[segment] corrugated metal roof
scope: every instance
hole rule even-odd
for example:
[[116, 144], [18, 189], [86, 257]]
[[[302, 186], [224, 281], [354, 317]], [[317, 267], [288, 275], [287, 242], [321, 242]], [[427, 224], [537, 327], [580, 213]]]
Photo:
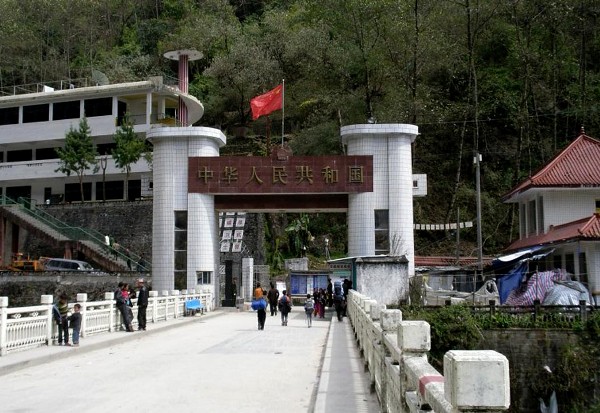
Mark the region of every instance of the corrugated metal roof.
[[547, 233], [518, 240], [512, 243], [505, 251], [509, 252], [540, 245], [550, 245], [559, 242], [570, 242], [578, 240], [600, 240], [600, 214], [596, 213], [590, 217], [556, 226], [550, 227]]
[[502, 197], [503, 201], [508, 201], [514, 196], [531, 188], [538, 187], [600, 187], [600, 141], [590, 137], [583, 133], [563, 150], [546, 165], [532, 176], [515, 187], [507, 194]]

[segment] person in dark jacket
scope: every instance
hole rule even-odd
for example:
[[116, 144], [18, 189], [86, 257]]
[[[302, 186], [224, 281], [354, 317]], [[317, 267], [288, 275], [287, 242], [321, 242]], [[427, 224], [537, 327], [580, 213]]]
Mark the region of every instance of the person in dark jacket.
[[271, 287], [269, 291], [268, 292], [267, 297], [270, 307], [271, 316], [273, 316], [277, 314], [277, 305], [279, 297], [279, 292], [275, 287], [274, 283], [271, 282]]
[[137, 300], [138, 312], [137, 316], [138, 320], [138, 328], [141, 332], [146, 330], [146, 313], [148, 304], [149, 292], [146, 286], [143, 277], [137, 280], [138, 293], [137, 294]]
[[[77, 347], [79, 346], [79, 339], [82, 321], [82, 317], [80, 312], [81, 308], [81, 304], [75, 304], [73, 308], [74, 312], [68, 318], [69, 324], [70, 322], [70, 327], [73, 331], [72, 336], [72, 346]], [[69, 346], [68, 342], [66, 345]]]
[[55, 318], [58, 328], [58, 346], [63, 345], [63, 343], [68, 346], [69, 342], [68, 315], [69, 308], [68, 307], [68, 298], [66, 294], [61, 294], [58, 301], [55, 305], [56, 309], [55, 314]]
[[130, 314], [129, 308], [127, 303], [128, 297], [124, 295], [124, 290], [127, 286], [127, 283], [119, 282], [117, 291], [115, 289], [114, 297], [116, 304], [117, 308], [121, 313], [124, 325], [127, 332], [134, 332], [133, 328], [131, 324], [132, 320]]

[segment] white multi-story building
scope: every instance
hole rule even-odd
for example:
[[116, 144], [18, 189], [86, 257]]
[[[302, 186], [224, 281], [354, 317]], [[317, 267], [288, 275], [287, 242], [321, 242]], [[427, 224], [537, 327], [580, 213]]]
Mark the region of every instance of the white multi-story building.
[[[78, 178], [74, 174], [69, 177], [57, 170], [59, 162], [55, 149], [64, 146], [65, 137], [70, 128], [78, 129], [80, 118], [86, 117], [98, 152], [97, 161], [98, 170], [87, 170], [84, 179], [84, 195], [86, 200], [124, 199], [125, 172], [116, 167], [110, 152], [115, 147], [114, 136], [126, 113], [134, 124], [135, 131], [143, 137], [156, 124], [175, 125], [180, 97], [187, 109], [187, 124], [182, 126], [188, 126], [200, 119], [203, 113], [203, 106], [197, 99], [186, 93], [182, 93], [178, 87], [166, 85], [161, 77], [155, 77], [145, 81], [86, 87], [75, 87], [67, 82], [64, 89], [55, 89], [45, 86], [39, 92], [27, 93], [29, 88], [13, 88], [9, 94], [5, 88], [0, 95], [0, 194], [16, 200], [20, 197], [30, 198], [35, 202], [77, 201], [81, 199]], [[129, 199], [152, 195], [152, 167], [143, 159], [132, 166], [129, 182]]]
[[564, 268], [582, 282], [588, 286], [597, 303], [600, 298], [600, 141], [585, 135], [582, 130], [581, 135], [536, 173], [518, 185], [502, 198], [504, 202], [518, 204], [519, 210], [520, 238], [507, 248], [508, 253], [543, 247], [554, 249], [541, 264], [545, 268]]

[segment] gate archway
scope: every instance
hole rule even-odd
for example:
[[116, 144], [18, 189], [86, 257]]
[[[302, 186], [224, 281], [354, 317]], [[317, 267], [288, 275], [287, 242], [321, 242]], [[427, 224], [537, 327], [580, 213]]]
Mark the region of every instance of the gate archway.
[[210, 289], [218, 296], [219, 239], [217, 217], [219, 210], [297, 212], [347, 212], [348, 256], [372, 256], [382, 252], [395, 256], [404, 255], [408, 260], [408, 277], [414, 274], [412, 145], [418, 134], [418, 126], [405, 124], [359, 124], [342, 127], [340, 133], [347, 154], [342, 156], [295, 157], [281, 147], [270, 157], [219, 157], [219, 149], [226, 144], [226, 136], [218, 129], [202, 127], [164, 127], [152, 129], [146, 136], [153, 144], [153, 288], [160, 291], [173, 289], [176, 271], [186, 273], [187, 289], [196, 288], [198, 276], [211, 278]]

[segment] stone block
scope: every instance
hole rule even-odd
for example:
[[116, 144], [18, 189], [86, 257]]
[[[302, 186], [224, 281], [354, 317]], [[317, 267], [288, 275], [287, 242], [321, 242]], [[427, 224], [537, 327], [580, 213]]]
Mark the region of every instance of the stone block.
[[386, 309], [386, 305], [378, 304], [376, 305], [371, 307], [371, 311], [370, 313], [371, 319], [372, 321], [376, 321], [380, 320], [381, 316], [381, 311]]
[[383, 331], [396, 331], [399, 325], [402, 321], [402, 312], [399, 310], [381, 310], [381, 317], [380, 321], [381, 327]]
[[445, 398], [456, 409], [466, 409], [489, 410], [507, 409], [510, 404], [510, 391], [509, 366], [507, 358], [498, 352], [490, 350], [477, 351], [457, 350], [451, 350], [444, 355]]
[[424, 352], [429, 351], [431, 347], [430, 326], [426, 321], [402, 321], [399, 326], [398, 333], [398, 345], [403, 352]]

